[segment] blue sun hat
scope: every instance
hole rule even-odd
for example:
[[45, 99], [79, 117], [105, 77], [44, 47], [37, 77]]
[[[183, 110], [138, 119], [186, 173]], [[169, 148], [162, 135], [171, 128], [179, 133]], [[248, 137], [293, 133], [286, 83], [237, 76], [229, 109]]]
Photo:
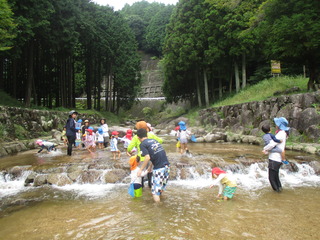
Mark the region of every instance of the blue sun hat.
[[278, 118], [274, 118], [274, 121], [277, 126], [278, 126], [280, 130], [288, 131], [291, 128], [289, 127], [288, 126], [288, 122], [286, 118], [282, 117]]
[[180, 126], [180, 130], [185, 131], [187, 129], [184, 121], [181, 121], [177, 124]]

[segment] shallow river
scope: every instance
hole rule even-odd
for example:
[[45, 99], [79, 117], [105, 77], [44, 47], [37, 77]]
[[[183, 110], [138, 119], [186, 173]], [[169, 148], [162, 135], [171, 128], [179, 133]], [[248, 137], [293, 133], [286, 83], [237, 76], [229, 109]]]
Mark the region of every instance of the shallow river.
[[[29, 187], [23, 187], [23, 179], [12, 181], [5, 179], [0, 180], [0, 200], [14, 199], [16, 203], [1, 209], [0, 216], [0, 239], [320, 239], [319, 227], [320, 217], [320, 178], [306, 162], [297, 161], [299, 172], [293, 172], [281, 168], [281, 178], [284, 189], [280, 194], [272, 191], [267, 178], [266, 163], [254, 163], [240, 170], [229, 173], [234, 175], [238, 183], [237, 193], [233, 200], [225, 202], [219, 202], [215, 197], [218, 191], [217, 187], [209, 189], [211, 182], [210, 169], [202, 175], [195, 174], [184, 180], [178, 178], [169, 182], [167, 189], [160, 204], [155, 204], [147, 186], [144, 191], [143, 197], [136, 199], [131, 198], [127, 193], [128, 184], [74, 184], [62, 187], [55, 186]], [[260, 147], [248, 145], [230, 144], [202, 144], [198, 143], [189, 146], [191, 151], [195, 157], [206, 156], [213, 156], [227, 161], [231, 161], [244, 156], [248, 158], [258, 159], [267, 158], [260, 154]], [[75, 151], [73, 158], [65, 157], [65, 148], [57, 154], [52, 156], [44, 155], [37, 155], [30, 151], [10, 157], [0, 159], [0, 168], [4, 169], [18, 165], [58, 165], [73, 161], [89, 161], [91, 156], [84, 151]], [[288, 152], [289, 159], [294, 159], [298, 155], [303, 159], [318, 160], [317, 157], [294, 152]], [[179, 157], [173, 146], [164, 145], [169, 155]], [[108, 151], [97, 152], [95, 156], [110, 156]], [[129, 160], [123, 155], [123, 161]]]

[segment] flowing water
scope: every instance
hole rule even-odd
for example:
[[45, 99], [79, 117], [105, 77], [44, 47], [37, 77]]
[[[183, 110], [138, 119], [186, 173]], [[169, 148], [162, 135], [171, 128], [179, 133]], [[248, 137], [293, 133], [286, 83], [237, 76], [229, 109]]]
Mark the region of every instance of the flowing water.
[[[175, 179], [170, 181], [160, 204], [155, 204], [147, 186], [145, 187], [143, 197], [134, 200], [127, 193], [128, 179], [116, 184], [108, 184], [101, 181], [94, 183], [83, 183], [77, 182], [63, 186], [45, 185], [38, 187], [24, 185], [25, 180], [32, 169], [44, 168], [49, 169], [67, 165], [88, 163], [96, 158], [100, 164], [104, 162], [110, 163], [110, 153], [102, 150], [93, 155], [77, 149], [71, 158], [64, 155], [66, 150], [62, 149], [53, 154], [36, 154], [31, 151], [0, 159], [0, 170], [10, 169], [15, 166], [25, 166], [26, 170], [18, 178], [14, 178], [4, 170], [0, 178], [0, 239], [320, 239], [319, 229], [320, 215], [320, 178], [309, 164], [312, 161], [319, 161], [318, 157], [294, 152], [287, 152], [288, 159], [296, 163], [294, 171], [287, 167], [281, 168], [280, 175], [284, 189], [282, 193], [274, 193], [268, 183], [266, 157], [260, 154], [261, 150], [258, 146], [234, 144], [189, 144], [193, 156], [181, 157], [176, 151], [173, 144], [164, 144], [170, 160], [183, 168], [177, 170]], [[235, 198], [226, 202], [216, 200], [217, 187], [209, 188], [211, 183], [210, 168], [218, 163], [237, 179], [238, 187]], [[123, 155], [120, 161], [127, 162], [128, 158]], [[181, 174], [185, 169], [189, 170], [187, 174]]]

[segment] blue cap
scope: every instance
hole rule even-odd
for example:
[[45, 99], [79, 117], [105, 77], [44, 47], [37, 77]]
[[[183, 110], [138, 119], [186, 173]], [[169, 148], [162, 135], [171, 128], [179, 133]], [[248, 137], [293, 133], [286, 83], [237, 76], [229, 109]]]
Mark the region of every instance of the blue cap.
[[103, 129], [102, 128], [98, 128], [99, 135], [100, 134], [104, 133], [103, 132]]
[[183, 131], [187, 129], [185, 125], [185, 122], [183, 121], [181, 121], [178, 123], [180, 127], [180, 130], [184, 130]]
[[90, 127], [87, 128], [89, 129], [94, 130], [94, 128], [90, 126]]
[[278, 118], [274, 118], [274, 121], [277, 126], [278, 126], [280, 130], [288, 131], [291, 128], [289, 127], [288, 126], [288, 122], [286, 118], [282, 117]]

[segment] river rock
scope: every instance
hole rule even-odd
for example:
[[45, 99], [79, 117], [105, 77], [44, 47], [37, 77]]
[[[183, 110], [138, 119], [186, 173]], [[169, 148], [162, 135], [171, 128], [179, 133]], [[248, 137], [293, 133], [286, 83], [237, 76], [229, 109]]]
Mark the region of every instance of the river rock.
[[51, 184], [59, 186], [64, 186], [70, 184], [74, 183], [73, 182], [66, 174], [59, 174], [55, 173], [53, 174], [49, 174], [47, 180], [48, 183]]
[[205, 142], [205, 141], [204, 137], [197, 137], [199, 138], [195, 138], [197, 139], [197, 143], [201, 143]]
[[319, 125], [312, 125], [308, 127], [305, 131], [306, 134], [311, 140], [316, 141], [319, 139], [320, 139], [320, 130]]
[[106, 183], [114, 183], [121, 182], [125, 177], [129, 175], [130, 174], [125, 171], [126, 170], [120, 169], [116, 169], [112, 170], [106, 173], [104, 177]]
[[191, 178], [192, 174], [190, 172], [188, 168], [181, 168], [180, 173], [180, 179], [184, 180], [187, 179]]
[[308, 108], [301, 112], [299, 120], [299, 126], [298, 124], [300, 130], [304, 131], [310, 126], [314, 125], [318, 125], [319, 127], [320, 121], [320, 115], [316, 110], [315, 108]]
[[170, 168], [169, 180], [176, 180], [177, 178], [178, 173], [177, 168], [175, 165], [171, 165]]
[[320, 162], [318, 161], [312, 161], [308, 164], [314, 169], [315, 173], [315, 174], [320, 175]]
[[83, 171], [78, 178], [80, 183], [96, 183], [100, 182], [103, 171], [101, 170], [95, 170], [91, 169], [89, 170]]
[[37, 175], [35, 172], [31, 172], [27, 177], [25, 180], [25, 181], [24, 185], [27, 186], [32, 183], [33, 183], [35, 178]]
[[68, 172], [67, 175], [73, 182], [76, 182], [78, 178], [79, 178], [82, 173], [82, 170], [76, 170], [78, 171]]
[[34, 185], [35, 187], [45, 185], [43, 184], [47, 184], [47, 179], [48, 175], [46, 174], [38, 174], [34, 179]]

